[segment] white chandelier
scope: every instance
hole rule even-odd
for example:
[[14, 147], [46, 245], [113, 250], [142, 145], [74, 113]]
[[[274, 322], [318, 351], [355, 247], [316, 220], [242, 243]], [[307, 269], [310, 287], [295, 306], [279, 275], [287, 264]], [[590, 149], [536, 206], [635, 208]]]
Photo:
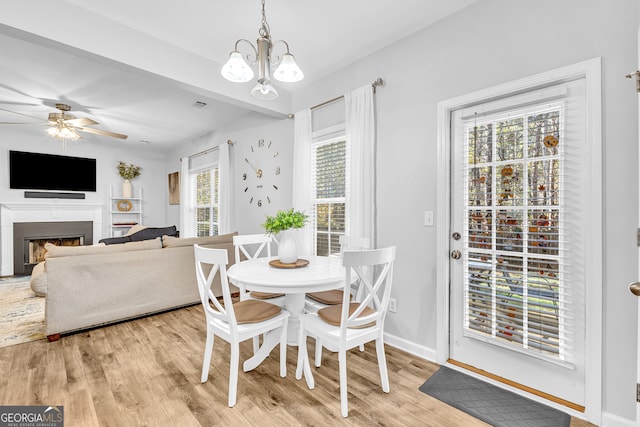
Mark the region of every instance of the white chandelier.
[[[294, 57], [289, 51], [289, 47], [286, 41], [280, 40], [272, 43], [269, 26], [266, 20], [265, 9], [265, 0], [262, 0], [262, 23], [257, 41], [257, 48], [249, 41], [245, 39], [236, 40], [234, 51], [230, 53], [228, 60], [221, 70], [221, 75], [231, 82], [243, 83], [252, 80], [254, 76], [254, 71], [248, 63], [253, 64], [258, 63], [258, 78], [257, 83], [251, 92], [254, 97], [267, 100], [277, 98], [278, 94], [275, 88], [271, 83], [271, 63], [273, 48], [281, 42], [286, 48], [286, 52], [280, 57], [275, 57], [273, 77], [281, 82], [297, 82], [305, 78], [303, 73], [296, 63]], [[245, 42], [252, 48], [253, 52], [246, 55], [246, 60], [238, 49], [240, 42]]]

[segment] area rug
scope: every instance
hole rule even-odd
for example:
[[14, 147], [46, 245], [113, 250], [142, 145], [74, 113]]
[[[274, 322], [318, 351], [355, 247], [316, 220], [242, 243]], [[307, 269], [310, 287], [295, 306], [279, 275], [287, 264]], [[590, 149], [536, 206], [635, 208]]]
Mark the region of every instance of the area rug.
[[443, 366], [418, 389], [423, 392], [472, 416], [497, 427], [569, 427], [571, 418], [568, 414], [505, 390], [455, 370]]
[[0, 279], [0, 347], [4, 347], [37, 340], [45, 338], [44, 311], [45, 298], [36, 296], [29, 286], [30, 276], [23, 276]]

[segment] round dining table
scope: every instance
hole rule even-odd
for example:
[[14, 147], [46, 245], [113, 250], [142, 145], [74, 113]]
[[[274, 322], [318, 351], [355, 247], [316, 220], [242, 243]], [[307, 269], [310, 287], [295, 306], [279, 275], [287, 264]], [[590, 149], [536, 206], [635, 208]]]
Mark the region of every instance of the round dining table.
[[282, 267], [273, 267], [270, 263], [278, 265], [276, 257], [266, 257], [243, 261], [230, 266], [227, 272], [228, 279], [235, 285], [253, 291], [285, 294], [285, 309], [290, 312], [287, 341], [289, 345], [297, 345], [299, 322], [299, 317], [304, 313], [305, 299], [305, 293], [344, 288], [345, 271], [340, 258], [336, 257], [316, 256], [303, 256], [301, 260], [308, 261], [307, 265], [294, 268], [288, 266]]

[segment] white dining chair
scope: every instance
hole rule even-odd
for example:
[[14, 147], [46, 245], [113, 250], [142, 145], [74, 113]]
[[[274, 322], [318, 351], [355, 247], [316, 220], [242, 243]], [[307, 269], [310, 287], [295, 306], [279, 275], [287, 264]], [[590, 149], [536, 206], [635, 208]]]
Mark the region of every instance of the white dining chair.
[[[202, 383], [207, 382], [210, 367], [215, 335], [230, 343], [230, 360], [228, 406], [232, 408], [236, 404], [239, 358], [239, 348], [240, 342], [268, 333], [278, 333], [280, 337], [280, 377], [286, 377], [286, 344], [289, 313], [278, 306], [261, 300], [249, 299], [233, 303], [229, 286], [226, 267], [228, 260], [227, 250], [202, 247], [196, 244], [194, 250], [196, 274], [201, 301], [205, 314], [207, 331], [201, 378]], [[222, 304], [215, 296], [212, 290], [212, 286], [216, 277], [220, 282], [223, 295]], [[245, 373], [248, 369], [246, 360], [242, 366]]]
[[343, 265], [345, 269], [345, 283], [352, 283], [352, 275], [356, 275], [360, 283], [361, 301], [350, 301], [348, 293], [344, 293], [342, 304], [324, 308], [315, 313], [307, 313], [301, 317], [299, 335], [299, 348], [296, 378], [301, 379], [303, 372], [309, 389], [314, 389], [314, 381], [307, 354], [307, 335], [318, 338], [317, 344], [321, 342], [325, 348], [338, 352], [341, 410], [343, 418], [348, 416], [347, 385], [347, 372], [346, 359], [348, 350], [371, 341], [375, 341], [382, 388], [385, 393], [389, 393], [389, 384], [383, 338], [384, 330], [384, 323], [389, 303], [390, 297], [396, 248], [394, 246], [381, 249], [350, 251], [346, 250], [343, 254]]
[[[274, 238], [270, 235], [264, 234], [252, 234], [248, 235], [237, 235], [233, 236], [233, 242], [235, 253], [235, 258], [238, 262], [243, 258], [248, 260], [257, 258], [262, 256], [271, 257], [271, 244]], [[240, 299], [243, 300], [248, 298], [252, 298], [264, 300], [269, 300], [269, 302], [282, 306], [284, 302], [284, 294], [280, 293], [273, 293], [250, 291], [240, 288]]]
[[[342, 304], [343, 290], [333, 290], [309, 293], [305, 294], [305, 312], [316, 312], [320, 309], [333, 305]], [[366, 237], [343, 235], [339, 236], [340, 252], [341, 259], [345, 250], [361, 250], [370, 248], [370, 239]], [[321, 367], [322, 351], [323, 345], [316, 343], [314, 360], [316, 367]], [[352, 297], [359, 297], [358, 291], [359, 287], [359, 282], [357, 281], [352, 284], [350, 290]], [[361, 345], [359, 350], [364, 351], [364, 345]]]
[[[274, 239], [271, 235], [263, 234], [249, 234], [247, 235], [233, 235], [233, 242], [236, 262], [253, 259], [264, 256], [271, 257], [271, 244]], [[241, 301], [248, 299], [268, 300], [268, 302], [282, 307], [284, 306], [285, 296], [281, 293], [273, 293], [253, 291], [249, 291], [242, 286], [238, 286]], [[253, 340], [254, 355], [258, 350], [259, 346], [259, 337], [256, 336]]]

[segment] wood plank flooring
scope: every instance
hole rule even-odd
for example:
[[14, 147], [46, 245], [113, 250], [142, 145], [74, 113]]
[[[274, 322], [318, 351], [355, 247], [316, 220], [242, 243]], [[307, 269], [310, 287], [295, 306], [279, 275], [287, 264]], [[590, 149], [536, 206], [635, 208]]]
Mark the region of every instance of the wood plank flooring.
[[[348, 355], [349, 418], [343, 419], [340, 414], [337, 356], [325, 350], [322, 367], [314, 368], [315, 390], [309, 390], [304, 380], [295, 380], [297, 348], [289, 346], [287, 354], [288, 373], [286, 378], [278, 377], [278, 349], [256, 370], [239, 374], [237, 404], [233, 409], [227, 406], [229, 360], [229, 345], [221, 339], [216, 339], [208, 382], [201, 384], [200, 377], [205, 336], [203, 314], [199, 305], [63, 337], [57, 342], [38, 341], [0, 349], [0, 405], [64, 405], [66, 426], [279, 426], [374, 425], [397, 426], [485, 426], [488, 425], [419, 391], [418, 387], [438, 369], [436, 365], [386, 345], [391, 392], [385, 395], [381, 389], [374, 344], [368, 344], [364, 354], [355, 349]], [[251, 341], [241, 344], [241, 363], [252, 354]], [[571, 427], [590, 426], [586, 422], [573, 418]], [[309, 350], [312, 355], [314, 346], [310, 339]]]

